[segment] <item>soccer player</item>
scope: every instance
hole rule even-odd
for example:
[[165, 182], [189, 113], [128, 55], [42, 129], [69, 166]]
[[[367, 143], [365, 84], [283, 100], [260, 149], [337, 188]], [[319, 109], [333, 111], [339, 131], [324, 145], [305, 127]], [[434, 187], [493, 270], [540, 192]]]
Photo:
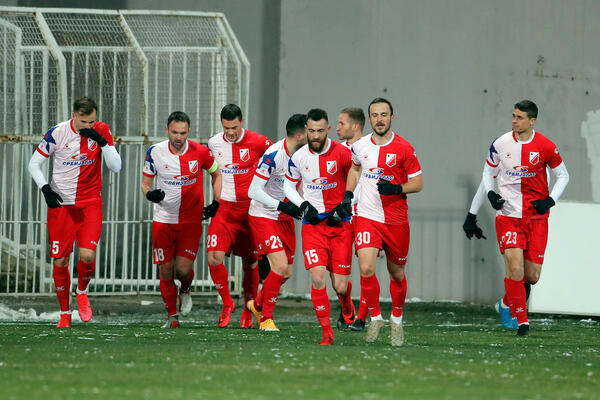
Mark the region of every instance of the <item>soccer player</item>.
[[[506, 295], [499, 305], [504, 308], [509, 307], [512, 315], [517, 318], [518, 325], [517, 336], [526, 336], [529, 332], [529, 322], [527, 317], [525, 281], [534, 285], [539, 279], [547, 242], [549, 210], [560, 197], [569, 181], [569, 174], [555, 144], [533, 128], [537, 119], [538, 109], [535, 103], [528, 100], [524, 100], [515, 104], [512, 119], [512, 130], [495, 139], [490, 147], [483, 173], [483, 181], [485, 192], [493, 208], [497, 210], [496, 223], [496, 233], [500, 250], [505, 259], [506, 276], [504, 282]], [[557, 179], [550, 194], [548, 190], [547, 167], [551, 168]], [[494, 176], [497, 177], [498, 193], [494, 191]]]
[[[76, 294], [79, 316], [83, 322], [89, 322], [93, 314], [87, 294], [87, 289], [95, 268], [95, 253], [102, 231], [102, 179], [101, 162], [102, 154], [108, 168], [115, 173], [121, 170], [121, 159], [113, 144], [113, 140], [109, 127], [104, 123], [96, 121], [97, 105], [90, 97], [84, 97], [74, 101], [72, 118], [49, 129], [30, 160], [28, 170], [43, 194], [48, 207], [47, 222], [51, 256], [54, 260], [53, 274], [61, 315], [57, 327], [71, 327], [70, 292], [71, 283], [68, 267], [70, 253], [76, 239], [80, 256], [77, 264], [78, 280]], [[47, 182], [41, 166], [52, 154], [54, 158], [51, 184]]]
[[[145, 197], [154, 203], [153, 232], [153, 262], [159, 266], [160, 290], [167, 313], [166, 321], [162, 328], [176, 328], [180, 325], [177, 304], [178, 291], [174, 281], [175, 276], [180, 282], [179, 294], [181, 314], [186, 315], [191, 311], [192, 305], [190, 289], [194, 276], [193, 264], [196, 257], [202, 233], [202, 220], [214, 216], [218, 208], [221, 189], [221, 175], [216, 162], [207, 147], [188, 139], [190, 128], [190, 118], [185, 112], [175, 111], [168, 116], [166, 131], [168, 139], [150, 147], [147, 152], [143, 170], [141, 189]], [[203, 169], [208, 171], [211, 176], [213, 191], [213, 202], [204, 208]], [[156, 177], [156, 189], [152, 189]]]
[[409, 246], [409, 224], [407, 214], [407, 194], [421, 191], [423, 187], [422, 171], [414, 150], [408, 141], [392, 131], [391, 124], [394, 118], [393, 107], [387, 99], [376, 98], [368, 106], [368, 117], [374, 131], [351, 145], [353, 165], [348, 176], [347, 191], [353, 191], [360, 177], [361, 183], [360, 197], [357, 207], [357, 216], [354, 221], [355, 245], [359, 261], [361, 276], [361, 297], [365, 297], [371, 317], [371, 321], [365, 337], [367, 342], [375, 342], [384, 323], [379, 304], [380, 287], [376, 275], [376, 259], [380, 250], [385, 250], [390, 281], [390, 288], [393, 310], [390, 319], [392, 346], [401, 346], [404, 342], [404, 334], [402, 324], [402, 315], [407, 289], [405, 270]]
[[257, 246], [259, 255], [266, 255], [270, 265], [271, 269], [263, 284], [262, 288], [255, 300], [250, 300], [246, 305], [247, 309], [253, 312], [257, 319], [260, 330], [269, 331], [279, 331], [273, 320], [273, 313], [281, 286], [291, 275], [296, 245], [295, 231], [293, 217], [298, 219], [302, 218], [302, 212], [297, 206], [287, 200], [283, 192], [283, 184], [290, 157], [301, 147], [306, 144], [306, 114], [294, 114], [289, 119], [286, 125], [287, 136], [268, 148], [262, 157], [249, 188], [248, 195], [252, 199], [249, 210], [249, 220]]
[[[211, 137], [208, 142], [208, 147], [218, 163], [222, 176], [221, 204], [217, 213], [212, 219], [208, 229], [207, 238], [208, 263], [211, 277], [223, 302], [223, 307], [217, 326], [224, 327], [229, 325], [235, 307], [229, 291], [228, 273], [224, 265], [224, 257], [233, 254], [242, 257], [243, 265], [243, 274], [244, 306], [250, 300], [256, 298], [259, 282], [259, 272], [257, 266], [258, 256], [248, 218], [248, 211], [251, 200], [248, 196], [248, 190], [260, 158], [273, 143], [264, 136], [243, 128], [244, 120], [241, 109], [236, 104], [229, 104], [222, 108], [220, 116], [223, 131]], [[252, 314], [245, 306], [241, 316], [240, 327], [245, 328], [252, 328]]]
[[[344, 145], [351, 149], [351, 145], [362, 137], [365, 123], [365, 116], [362, 108], [354, 107], [347, 107], [341, 111], [338, 118], [337, 131], [338, 136]], [[366, 303], [361, 290], [361, 295], [359, 304], [359, 308], [357, 316], [350, 326], [351, 331], [359, 332], [365, 330], [365, 323], [368, 310]], [[356, 203], [358, 202], [360, 190], [360, 180], [354, 191], [356, 194], [353, 198], [352, 203], [354, 214], [356, 213]], [[341, 316], [338, 320], [338, 329], [343, 330], [349, 327], [347, 323]]]
[[[347, 173], [352, 165], [350, 151], [341, 144], [331, 140], [327, 137], [330, 130], [327, 114], [323, 109], [311, 109], [307, 114], [307, 123], [306, 127], [308, 143], [291, 156], [284, 186], [284, 192], [288, 199], [301, 208], [303, 213], [302, 244], [306, 270], [310, 272], [312, 284], [311, 298], [322, 332], [322, 339], [319, 345], [332, 345], [335, 339], [330, 324], [330, 305], [326, 287], [328, 270], [334, 288], [340, 300], [343, 314], [352, 322], [355, 318], [355, 310], [351, 298], [352, 285], [348, 278], [351, 272], [352, 227], [350, 226], [352, 193], [345, 193]], [[303, 197], [296, 191], [296, 184], [302, 182]]]

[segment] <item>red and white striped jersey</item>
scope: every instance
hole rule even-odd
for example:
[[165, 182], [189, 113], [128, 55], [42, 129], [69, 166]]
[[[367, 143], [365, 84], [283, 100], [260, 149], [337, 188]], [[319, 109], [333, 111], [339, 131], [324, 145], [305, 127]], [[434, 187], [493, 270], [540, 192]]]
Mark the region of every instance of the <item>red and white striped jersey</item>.
[[321, 214], [330, 212], [334, 208], [343, 200], [348, 172], [352, 165], [351, 154], [345, 146], [328, 138], [328, 143], [322, 153], [318, 154], [312, 151], [307, 144], [293, 154], [290, 159], [286, 178], [295, 183], [302, 181], [303, 198], [311, 203], [317, 210]]
[[496, 169], [498, 189], [499, 193], [506, 202], [501, 210], [497, 211], [498, 215], [520, 218], [530, 218], [539, 219], [548, 218], [548, 213], [540, 216], [529, 202], [535, 200], [546, 199], [549, 195], [546, 167], [555, 168], [563, 162], [556, 145], [540, 133], [534, 131], [532, 137], [526, 142], [519, 142], [512, 130], [497, 138], [490, 147], [486, 162], [490, 166]]
[[387, 180], [394, 184], [402, 184], [407, 183], [409, 179], [422, 173], [415, 151], [408, 141], [394, 133], [389, 141], [383, 145], [377, 145], [373, 140], [372, 133], [360, 139], [352, 145], [352, 159], [354, 164], [362, 166], [360, 194], [360, 198], [357, 205], [357, 215], [366, 218], [382, 223], [397, 224], [408, 222], [407, 211], [406, 194], [394, 195], [381, 195], [378, 191], [376, 185], [379, 180]]
[[[83, 138], [75, 131], [71, 119], [60, 123], [47, 131], [37, 149], [39, 153], [46, 157], [53, 155], [53, 167], [51, 183], [52, 189], [60, 195], [64, 205], [83, 205], [102, 201], [101, 148], [96, 141], [88, 138]], [[108, 124], [96, 121], [92, 128], [102, 135], [107, 141], [108, 145], [113, 145], [113, 140]]]
[[[262, 156], [254, 175], [267, 181], [264, 187], [264, 191], [270, 196], [279, 201], [285, 201], [285, 196], [283, 186], [290, 157], [285, 144], [287, 139], [282, 139], [268, 148]], [[277, 220], [288, 220], [292, 217], [282, 213], [275, 208], [273, 208], [253, 199], [250, 204], [249, 215]]]
[[165, 198], [159, 203], [154, 203], [154, 214], [153, 221], [172, 224], [185, 223], [200, 223], [202, 219], [202, 212], [204, 205], [203, 178], [203, 169], [210, 170], [215, 161], [207, 147], [193, 141], [187, 140], [184, 152], [178, 156], [170, 150], [168, 139], [149, 148], [147, 152], [143, 170], [144, 176], [156, 177], [156, 187], [165, 191]]
[[211, 137], [208, 142], [208, 147], [218, 163], [222, 176], [222, 186], [221, 199], [232, 202], [249, 201], [248, 190], [258, 163], [260, 158], [263, 154], [273, 143], [268, 138], [255, 132], [244, 129], [239, 140], [233, 143], [228, 141], [222, 132]]

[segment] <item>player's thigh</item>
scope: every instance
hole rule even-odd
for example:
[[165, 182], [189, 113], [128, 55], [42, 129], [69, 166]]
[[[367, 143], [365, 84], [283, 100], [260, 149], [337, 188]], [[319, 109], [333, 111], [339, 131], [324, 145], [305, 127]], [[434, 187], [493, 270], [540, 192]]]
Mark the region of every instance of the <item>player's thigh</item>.
[[527, 249], [527, 236], [522, 226], [521, 220], [522, 219], [502, 216], [496, 216], [496, 233], [500, 251], [503, 255], [505, 253], [506, 249], [511, 248]]
[[72, 210], [75, 206], [63, 206], [59, 208], [48, 208], [47, 219], [48, 237], [50, 248], [50, 254], [52, 258], [61, 258], [68, 257], [72, 251], [76, 235], [76, 221], [73, 220], [72, 215]]
[[192, 264], [196, 258], [202, 234], [202, 224], [178, 224], [176, 232], [175, 243], [175, 256], [178, 258], [184, 258], [190, 260]]
[[176, 255], [174, 262], [175, 268], [174, 266], [175, 274], [176, 278], [183, 278], [187, 277], [192, 270], [193, 269], [194, 259], [188, 258], [190, 257]]
[[540, 268], [543, 263], [548, 239], [548, 219], [533, 219], [528, 221], [526, 228], [528, 241], [527, 242], [527, 247], [524, 253], [525, 260], [529, 261], [533, 264], [539, 264]]
[[287, 261], [288, 259], [285, 251], [281, 250], [276, 252], [270, 253], [266, 255], [267, 258], [272, 271], [279, 275], [283, 275], [285, 276], [291, 274], [291, 270], [290, 265]]
[[328, 238], [324, 230], [325, 224], [314, 225], [306, 224], [302, 226], [302, 248], [305, 264], [305, 268], [309, 270], [314, 267], [319, 266], [329, 266], [330, 249], [328, 247]]
[[512, 247], [510, 248], [506, 248], [503, 254], [504, 259], [505, 263], [506, 272], [506, 276], [514, 280], [519, 280], [523, 278], [524, 272], [524, 262], [523, 249], [516, 247]]
[[272, 219], [253, 216], [249, 216], [249, 223], [256, 249], [259, 256], [272, 254], [273, 253], [286, 252], [287, 247], [284, 243], [285, 237], [282, 235], [281, 222]]
[[386, 257], [388, 261], [388, 270], [390, 269], [389, 265], [398, 265], [402, 266], [406, 264], [409, 249], [410, 237], [410, 228], [408, 223], [402, 223], [404, 224], [390, 225], [384, 225], [381, 229], [380, 233], [383, 237], [383, 248], [386, 254]]
[[392, 279], [398, 282], [402, 281], [405, 275], [405, 270], [406, 264], [399, 264], [395, 263], [388, 258], [387, 259], [387, 263], [386, 261], [388, 272], [391, 278]]
[[174, 259], [175, 253], [175, 241], [177, 233], [176, 230], [176, 224], [168, 224], [154, 221], [152, 228], [153, 263], [158, 265], [165, 264]]
[[357, 254], [360, 249], [367, 248], [383, 249], [383, 239], [380, 233], [380, 225], [384, 225], [362, 217], [357, 217], [353, 223], [354, 243]]
[[330, 269], [334, 274], [343, 275], [351, 275], [352, 254], [353, 232], [352, 227], [349, 223], [344, 221], [335, 227], [327, 227], [329, 233], [328, 242], [328, 246], [331, 250], [330, 261]]
[[537, 283], [539, 279], [541, 274], [542, 264], [537, 264], [525, 259], [524, 262], [524, 267], [525, 281], [528, 283], [533, 284]]
[[232, 245], [232, 233], [231, 231], [233, 227], [225, 222], [226, 221], [212, 219], [207, 232], [206, 241], [207, 239], [206, 247], [208, 252], [217, 251], [221, 251], [228, 255], [231, 253]]
[[100, 202], [92, 205], [86, 206], [81, 208], [81, 219], [78, 224], [76, 234], [78, 247], [81, 248], [89, 249], [95, 252], [102, 232], [102, 222], [103, 218], [102, 205]]

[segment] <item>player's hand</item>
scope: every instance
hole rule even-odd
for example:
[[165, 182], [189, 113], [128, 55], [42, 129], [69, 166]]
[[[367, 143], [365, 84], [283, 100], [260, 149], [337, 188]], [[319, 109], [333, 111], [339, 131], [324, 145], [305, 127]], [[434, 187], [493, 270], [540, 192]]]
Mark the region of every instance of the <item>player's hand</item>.
[[553, 198], [549, 196], [545, 199], [541, 200], [535, 200], [530, 202], [539, 214], [542, 215], [546, 213], [549, 209], [555, 205], [555, 202]]
[[329, 214], [327, 224], [330, 226], [336, 226], [341, 223], [344, 218], [349, 218], [352, 214], [352, 206], [353, 192], [349, 191], [346, 191], [343, 198], [342, 202], [335, 207]]
[[282, 202], [280, 201], [278, 205], [277, 210], [296, 219], [300, 220], [302, 218], [303, 214], [302, 210], [294, 204], [290, 202]]
[[377, 183], [377, 189], [380, 194], [385, 195], [397, 195], [402, 193], [402, 185], [400, 184], [393, 184], [389, 181], [380, 179]]
[[300, 208], [303, 214], [304, 219], [311, 224], [316, 224], [320, 222], [317, 209], [313, 206], [307, 201], [305, 201], [301, 204]]
[[202, 220], [205, 220], [211, 218], [215, 216], [218, 210], [220, 204], [218, 200], [213, 200], [213, 202], [209, 205], [203, 208], [203, 215]]
[[49, 184], [45, 184], [41, 189], [48, 207], [53, 209], [59, 207], [57, 208], [62, 208], [62, 204], [63, 200], [58, 193], [57, 193], [51, 188]]
[[150, 201], [156, 203], [158, 203], [163, 200], [165, 196], [165, 192], [161, 189], [153, 189], [155, 190], [151, 190], [146, 193], [146, 198]]
[[80, 136], [89, 138], [97, 142], [100, 146], [100, 147], [104, 147], [107, 143], [106, 139], [99, 133], [95, 130], [90, 128], [84, 128], [79, 131]]
[[499, 210], [502, 209], [503, 205], [504, 205], [505, 201], [500, 195], [492, 190], [490, 190], [487, 194], [487, 196], [492, 206], [495, 210]]
[[482, 230], [477, 224], [476, 215], [469, 212], [467, 216], [463, 225], [463, 229], [466, 235], [469, 240], [474, 236], [478, 239], [487, 239], [483, 234]]

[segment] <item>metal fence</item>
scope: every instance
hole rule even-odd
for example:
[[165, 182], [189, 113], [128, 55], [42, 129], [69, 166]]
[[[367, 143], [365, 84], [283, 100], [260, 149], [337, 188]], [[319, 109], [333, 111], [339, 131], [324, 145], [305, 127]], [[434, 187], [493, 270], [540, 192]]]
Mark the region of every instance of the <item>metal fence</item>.
[[[154, 292], [158, 290], [157, 271], [151, 260], [151, 207], [140, 195], [141, 171], [146, 147], [165, 138], [165, 121], [170, 112], [181, 109], [192, 117], [191, 139], [203, 142], [220, 129], [219, 112], [223, 105], [237, 102], [247, 116], [249, 89], [249, 63], [224, 16], [220, 13], [94, 10], [84, 9], [44, 9], [0, 7], [0, 185], [3, 189], [0, 195], [0, 293], [48, 293], [53, 291], [51, 266], [47, 247], [46, 210], [43, 198], [27, 171], [27, 163], [45, 131], [59, 122], [70, 118], [70, 104], [79, 97], [90, 96], [98, 102], [98, 119], [110, 125], [123, 161], [123, 170], [117, 175], [104, 171], [104, 218], [102, 239], [97, 252], [97, 268], [89, 290], [96, 293], [123, 293]], [[212, 291], [203, 239], [195, 267], [196, 277], [194, 284], [197, 291]], [[238, 261], [229, 264], [234, 292], [239, 292], [241, 268]], [[207, 182], [205, 191], [210, 197], [210, 186]]]

